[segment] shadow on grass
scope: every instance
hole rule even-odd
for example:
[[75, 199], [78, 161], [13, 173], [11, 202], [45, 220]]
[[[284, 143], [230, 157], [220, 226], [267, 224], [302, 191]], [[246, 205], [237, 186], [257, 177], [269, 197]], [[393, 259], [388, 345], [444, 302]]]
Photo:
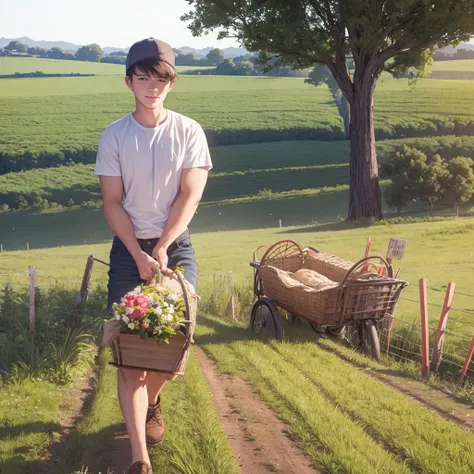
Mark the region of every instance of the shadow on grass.
[[[198, 317], [198, 325], [202, 326], [195, 337], [197, 345], [205, 345], [211, 343], [226, 343], [251, 340], [269, 341], [273, 338], [257, 334], [252, 331], [249, 326], [233, 324], [224, 320], [218, 318], [200, 313]], [[300, 342], [317, 341], [320, 336], [314, 332], [309, 324], [300, 320], [296, 320], [293, 324], [285, 319], [283, 321], [284, 337], [283, 341], [294, 342]], [[209, 333], [198, 334], [206, 329], [210, 329]]]
[[[428, 397], [421, 396], [413, 391], [416, 389], [416, 384], [422, 384], [427, 390], [430, 384], [426, 385], [426, 380], [421, 380], [419, 375], [398, 369], [388, 367], [382, 368], [371, 367], [369, 364], [362, 361], [356, 361], [345, 354], [344, 351], [336, 347], [330, 347], [325, 344], [320, 347], [332, 353], [350, 364], [360, 368], [370, 368], [370, 371], [383, 378], [383, 382], [400, 391], [409, 393], [413, 397], [428, 406], [441, 412], [449, 418], [453, 418], [454, 421], [458, 421], [454, 415], [444, 410], [437, 404], [431, 403]], [[474, 409], [474, 403], [472, 399], [456, 394], [442, 386], [431, 386], [431, 390], [434, 388], [445, 395], [453, 401], [469, 408]], [[395, 381], [391, 381], [386, 377], [393, 377], [401, 379], [402, 385]], [[402, 386], [406, 383], [406, 387]]]
[[[40, 460], [28, 460], [28, 457], [37, 455], [30, 446], [22, 446], [11, 450], [11, 456], [0, 465], [0, 474], [62, 474], [80, 472], [82, 468], [88, 474], [121, 474], [125, 473], [131, 462], [129, 439], [120, 435], [127, 433], [123, 422], [105, 427], [97, 433], [79, 436], [74, 430], [69, 434], [68, 445], [64, 451], [60, 451], [56, 456], [50, 456]], [[29, 433], [46, 433], [50, 435], [60, 429], [59, 425], [44, 423], [33, 423], [14, 427], [12, 432], [7, 431], [11, 437]], [[118, 449], [123, 455], [123, 466], [111, 466], [112, 457]]]

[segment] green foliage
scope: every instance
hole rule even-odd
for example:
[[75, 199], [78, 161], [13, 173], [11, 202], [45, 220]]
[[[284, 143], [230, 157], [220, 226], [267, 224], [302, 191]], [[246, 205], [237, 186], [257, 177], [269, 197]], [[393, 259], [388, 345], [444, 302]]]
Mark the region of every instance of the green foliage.
[[206, 58], [211, 65], [215, 65], [216, 66], [220, 64], [224, 61], [224, 53], [221, 49], [217, 48], [210, 50], [209, 52], [206, 56]]
[[409, 203], [418, 199], [423, 202], [428, 202], [432, 211], [434, 205], [443, 199], [455, 204], [469, 201], [474, 193], [474, 174], [473, 170], [474, 162], [471, 158], [456, 157], [447, 161], [438, 154], [434, 154], [429, 157], [421, 151], [405, 145], [400, 151], [394, 153], [390, 159], [382, 165], [382, 173], [392, 180], [386, 191], [386, 199], [389, 206], [394, 207], [399, 211]]
[[82, 61], [99, 62], [101, 57], [103, 56], [103, 50], [98, 44], [94, 43], [92, 44], [86, 45], [79, 48], [75, 54], [76, 59]]
[[32, 380], [39, 377], [58, 384], [67, 384], [90, 368], [96, 352], [95, 340], [105, 315], [104, 301], [105, 295], [100, 286], [96, 291], [101, 294], [101, 301], [94, 296], [90, 297], [90, 302], [84, 303], [81, 309], [84, 313], [79, 326], [73, 327], [73, 314], [71, 310], [75, 302], [76, 291], [67, 290], [59, 285], [46, 290], [36, 289], [36, 328], [34, 333], [30, 333], [28, 319], [29, 297], [27, 290], [16, 290], [10, 285], [5, 285], [0, 296], [0, 372], [8, 383], [19, 383], [25, 380]]
[[461, 157], [457, 157], [447, 162], [447, 169], [448, 173], [446, 177], [446, 181], [443, 185], [446, 191], [446, 198], [453, 204], [458, 205], [469, 201], [474, 194], [474, 162], [471, 158]]
[[[235, 36], [248, 51], [260, 51], [259, 62], [267, 64], [269, 68], [284, 65], [300, 68], [310, 67], [319, 63], [328, 66], [350, 106], [351, 117], [365, 117], [360, 120], [351, 120], [351, 132], [357, 133], [357, 141], [351, 140], [351, 166], [354, 171], [351, 175], [350, 183], [349, 218], [371, 217], [382, 218], [381, 199], [373, 142], [374, 133], [373, 114], [373, 95], [377, 81], [388, 61], [393, 59], [396, 65], [406, 66], [413, 63], [420, 71], [430, 54], [425, 52], [438, 43], [444, 45], [469, 39], [474, 30], [474, 0], [465, 0], [454, 5], [444, 2], [435, 6], [421, 2], [414, 7], [412, 0], [398, 1], [395, 6], [382, 2], [299, 1], [295, 2], [280, 1], [264, 2], [257, 0], [216, 3], [212, 0], [194, 0], [189, 3], [194, 7], [190, 12], [182, 16], [182, 20], [190, 22], [189, 29], [197, 36], [219, 28], [219, 38]], [[348, 54], [354, 59], [354, 75], [350, 76], [346, 61]]]

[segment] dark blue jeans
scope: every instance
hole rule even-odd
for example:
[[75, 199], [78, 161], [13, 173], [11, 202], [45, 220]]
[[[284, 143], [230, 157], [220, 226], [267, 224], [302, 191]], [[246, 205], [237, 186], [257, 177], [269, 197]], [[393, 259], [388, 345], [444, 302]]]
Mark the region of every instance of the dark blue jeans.
[[[110, 310], [114, 302], [119, 302], [122, 297], [137, 286], [144, 282], [140, 277], [137, 265], [128, 250], [118, 237], [115, 236], [110, 253], [110, 263], [108, 287], [108, 309]], [[184, 268], [184, 278], [197, 289], [197, 264], [194, 251], [190, 239], [189, 231], [185, 231], [168, 247], [168, 268], [175, 270], [178, 264]], [[157, 237], [153, 239], [137, 239], [143, 251], [151, 256], [154, 248], [159, 240]]]

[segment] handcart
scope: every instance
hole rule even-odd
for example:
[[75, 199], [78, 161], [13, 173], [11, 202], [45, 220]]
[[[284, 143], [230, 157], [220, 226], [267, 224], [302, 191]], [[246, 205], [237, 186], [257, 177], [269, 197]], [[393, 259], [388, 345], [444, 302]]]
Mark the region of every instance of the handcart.
[[[279, 308], [283, 309], [293, 317], [305, 320], [318, 332], [324, 332], [333, 337], [343, 339], [347, 327], [355, 326], [358, 337], [358, 345], [361, 350], [378, 361], [380, 357], [380, 344], [377, 332], [377, 325], [394, 314], [396, 304], [402, 290], [409, 283], [393, 277], [393, 269], [382, 256], [368, 256], [355, 263], [348, 261], [313, 248], [302, 248], [299, 243], [292, 240], [282, 240], [268, 247], [259, 261], [256, 255], [263, 245], [254, 252], [254, 257], [250, 264], [254, 270], [254, 292], [257, 299], [252, 308], [250, 323], [252, 331], [280, 340], [283, 338], [283, 321]], [[312, 288], [292, 279], [291, 275], [301, 269], [312, 270], [330, 280], [331, 284], [319, 289]]]

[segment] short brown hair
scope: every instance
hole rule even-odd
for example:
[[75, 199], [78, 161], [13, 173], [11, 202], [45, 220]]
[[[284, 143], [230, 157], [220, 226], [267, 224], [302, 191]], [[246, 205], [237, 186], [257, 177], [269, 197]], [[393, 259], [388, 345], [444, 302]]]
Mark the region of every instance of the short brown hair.
[[138, 69], [149, 76], [166, 79], [173, 83], [178, 76], [176, 70], [166, 62], [155, 59], [146, 59], [136, 64], [127, 71], [127, 76], [132, 82], [133, 78], [133, 74], [137, 72], [135, 71]]

